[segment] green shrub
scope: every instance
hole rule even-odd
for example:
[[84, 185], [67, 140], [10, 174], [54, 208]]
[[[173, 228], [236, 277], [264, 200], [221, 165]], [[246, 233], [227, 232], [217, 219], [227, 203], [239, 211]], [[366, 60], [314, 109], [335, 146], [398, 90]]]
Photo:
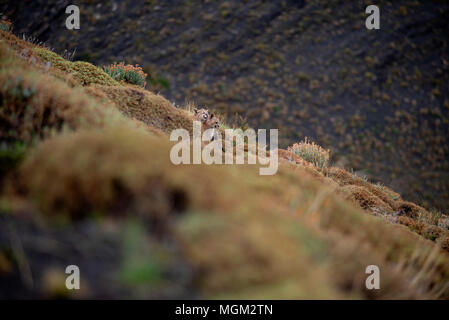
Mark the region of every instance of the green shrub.
[[125, 72], [124, 77], [125, 81], [132, 84], [138, 85], [143, 87], [145, 85], [145, 81], [142, 77], [141, 75], [134, 71], [130, 70]]
[[117, 81], [125, 81], [125, 82], [145, 87], [147, 74], [143, 72], [142, 68], [137, 65], [135, 66], [130, 65], [126, 65], [122, 62], [120, 63], [115, 63], [111, 65], [103, 67], [103, 71], [109, 75], [112, 78]]
[[124, 76], [125, 72], [123, 68], [119, 67], [114, 69], [110, 69], [107, 67], [103, 67], [103, 69], [105, 72], [106, 73], [115, 80], [118, 81], [120, 81], [124, 79]]

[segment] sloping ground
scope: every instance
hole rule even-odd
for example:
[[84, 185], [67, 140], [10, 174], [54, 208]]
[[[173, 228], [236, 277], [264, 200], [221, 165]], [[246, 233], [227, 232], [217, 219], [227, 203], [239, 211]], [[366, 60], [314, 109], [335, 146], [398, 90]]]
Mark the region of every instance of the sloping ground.
[[[427, 298], [449, 298], [449, 256], [447, 245], [447, 217], [432, 215], [423, 208], [402, 200], [398, 194], [386, 187], [373, 184], [339, 168], [320, 169], [285, 150], [279, 150], [280, 168], [275, 176], [260, 176], [256, 165], [223, 166], [189, 165], [174, 166], [169, 160], [170, 144], [167, 133], [174, 128], [189, 127], [192, 116], [187, 110], [175, 108], [163, 97], [125, 83], [114, 83], [92, 65], [86, 67], [87, 80], [76, 79], [80, 74], [44, 48], [20, 41], [7, 32], [0, 32], [0, 104], [2, 163], [0, 214], [0, 297], [145, 298]], [[65, 268], [69, 263], [80, 266], [82, 291], [65, 290]], [[366, 267], [373, 264], [381, 269], [381, 290], [368, 291], [365, 287]], [[49, 66], [46, 57], [58, 62]], [[33, 53], [23, 54], [23, 48]]]
[[[76, 50], [76, 58], [100, 65], [124, 60], [128, 63], [139, 63], [151, 77], [151, 88], [180, 104], [186, 99], [210, 107], [227, 115], [230, 123], [237, 111], [254, 128], [279, 128], [282, 133], [281, 142], [284, 148], [307, 136], [332, 151], [333, 160], [393, 187], [407, 200], [445, 211], [449, 209], [449, 59], [448, 33], [449, 7], [448, 1], [379, 0], [375, 2], [338, 0], [279, 1], [241, 0], [215, 1], [188, 1], [126, 0], [116, 1], [80, 0], [81, 26], [79, 30], [66, 30], [65, 25], [67, 0], [48, 1], [44, 0], [23, 1], [9, 0], [0, 9], [15, 20], [17, 33], [35, 36], [41, 41], [48, 41], [59, 52]], [[366, 7], [372, 4], [379, 5], [381, 29], [368, 31], [365, 27]]]

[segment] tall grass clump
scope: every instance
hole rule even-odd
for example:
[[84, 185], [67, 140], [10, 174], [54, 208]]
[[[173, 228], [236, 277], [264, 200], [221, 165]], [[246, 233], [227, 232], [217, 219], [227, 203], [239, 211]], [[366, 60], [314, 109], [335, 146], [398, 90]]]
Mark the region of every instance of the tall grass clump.
[[326, 168], [329, 163], [329, 150], [325, 149], [311, 141], [306, 137], [302, 142], [296, 143], [290, 147], [288, 147], [288, 150], [299, 156], [303, 159], [311, 163], [315, 166], [321, 169]]
[[103, 70], [115, 80], [118, 81], [125, 81], [125, 82], [145, 87], [146, 83], [147, 74], [142, 70], [142, 68], [137, 65], [134, 66], [130, 65], [126, 65], [122, 62], [118, 63], [115, 63], [108, 66], [103, 67]]

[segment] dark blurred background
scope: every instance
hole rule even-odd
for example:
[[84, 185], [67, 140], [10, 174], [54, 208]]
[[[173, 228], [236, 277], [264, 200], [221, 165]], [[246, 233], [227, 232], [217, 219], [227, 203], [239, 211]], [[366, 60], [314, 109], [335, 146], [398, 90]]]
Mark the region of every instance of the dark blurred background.
[[[141, 65], [150, 76], [150, 87], [180, 105], [189, 100], [222, 113], [230, 124], [246, 123], [255, 128], [279, 128], [281, 148], [307, 137], [332, 150], [333, 162], [387, 185], [401, 193], [405, 199], [415, 201], [425, 206], [449, 211], [449, 89], [448, 85], [449, 65], [448, 45], [449, 23], [449, 1], [443, 1], [378, 0], [362, 1], [292, 1], [158, 1], [154, 0], [104, 1], [87, 0], [81, 1], [1, 1], [0, 10], [13, 21], [15, 33], [37, 42], [44, 41], [58, 53], [74, 53], [74, 59], [102, 65], [120, 61]], [[365, 25], [365, 8], [373, 3], [380, 7], [381, 30], [366, 30]], [[78, 5], [81, 13], [80, 30], [66, 30], [65, 25], [65, 8], [72, 3]]]

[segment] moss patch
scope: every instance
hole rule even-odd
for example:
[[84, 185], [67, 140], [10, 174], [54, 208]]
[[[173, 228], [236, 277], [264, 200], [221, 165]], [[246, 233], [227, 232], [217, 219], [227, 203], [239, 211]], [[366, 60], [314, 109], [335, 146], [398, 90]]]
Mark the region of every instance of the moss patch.
[[113, 79], [101, 69], [87, 62], [81, 61], [72, 62], [65, 60], [60, 56], [55, 53], [45, 49], [38, 47], [33, 48], [33, 52], [44, 61], [49, 62], [55, 67], [63, 71], [72, 75], [83, 85], [87, 86], [93, 84], [98, 84], [110, 86], [116, 86], [120, 84]]

